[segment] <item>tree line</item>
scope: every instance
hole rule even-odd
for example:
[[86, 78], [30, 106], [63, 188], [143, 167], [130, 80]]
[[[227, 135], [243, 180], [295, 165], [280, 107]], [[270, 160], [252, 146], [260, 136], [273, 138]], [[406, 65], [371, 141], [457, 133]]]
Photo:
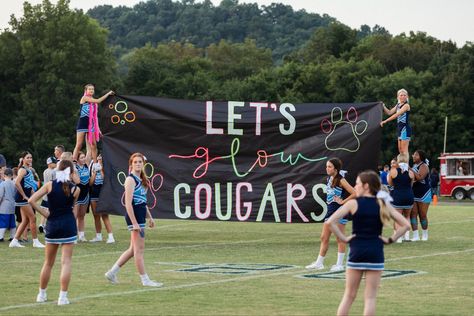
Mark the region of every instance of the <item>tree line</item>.
[[[394, 105], [396, 91], [402, 87], [410, 91], [411, 119], [414, 132], [411, 148], [423, 148], [434, 161], [443, 149], [444, 119], [449, 117], [447, 151], [473, 151], [474, 75], [474, 47], [471, 42], [461, 47], [450, 41], [441, 41], [425, 33], [391, 35], [381, 26], [353, 29], [330, 17], [293, 10], [288, 6], [277, 4], [260, 8], [255, 4], [240, 4], [235, 0], [224, 0], [218, 7], [209, 2], [154, 0], [141, 3], [132, 8], [100, 6], [86, 12], [71, 9], [67, 0], [61, 0], [55, 5], [46, 0], [40, 5], [24, 4], [24, 17], [12, 17], [9, 28], [0, 33], [0, 108], [0, 151], [11, 161], [16, 161], [19, 151], [30, 150], [40, 166], [58, 142], [72, 148], [75, 138], [75, 126], [84, 83], [95, 83], [97, 95], [111, 88], [122, 94], [131, 94], [201, 100], [230, 100], [290, 102], [359, 102], [382, 101], [389, 105]], [[381, 163], [388, 162], [397, 151], [394, 122], [383, 130]]]

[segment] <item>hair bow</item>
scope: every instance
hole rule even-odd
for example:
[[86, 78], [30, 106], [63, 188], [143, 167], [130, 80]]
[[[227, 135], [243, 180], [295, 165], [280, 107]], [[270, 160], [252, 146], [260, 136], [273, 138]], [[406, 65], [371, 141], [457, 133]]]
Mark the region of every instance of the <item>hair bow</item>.
[[340, 170], [339, 173], [344, 179], [345, 175], [349, 172], [346, 170]]
[[389, 203], [393, 201], [393, 199], [388, 192], [384, 191], [385, 190], [382, 190], [378, 191], [376, 196], [378, 199], [382, 199], [386, 205], [391, 204]]
[[409, 167], [410, 166], [406, 163], [399, 163], [399, 166], [402, 171], [403, 172], [404, 172], [408, 171]]
[[56, 179], [59, 183], [60, 182], [64, 183], [70, 180], [70, 174], [71, 172], [70, 167], [67, 167], [66, 169], [58, 171], [56, 171]]

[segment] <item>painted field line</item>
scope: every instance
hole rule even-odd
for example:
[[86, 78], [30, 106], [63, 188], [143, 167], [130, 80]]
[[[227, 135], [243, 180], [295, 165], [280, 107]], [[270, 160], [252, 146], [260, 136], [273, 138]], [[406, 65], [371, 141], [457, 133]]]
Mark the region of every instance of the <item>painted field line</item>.
[[[201, 244], [190, 245], [172, 246], [167, 246], [151, 248], [145, 248], [145, 251], [153, 251], [170, 249], [191, 248], [197, 248], [215, 246], [223, 246], [239, 244], [256, 243], [265, 241], [267, 239], [259, 239], [257, 240], [244, 241], [226, 242], [212, 242]], [[78, 255], [73, 255], [73, 260], [77, 258], [83, 258], [97, 256], [120, 254], [124, 252], [128, 248], [124, 248], [121, 250], [105, 252], [97, 252], [88, 254]], [[37, 258], [23, 259], [8, 261], [11, 263], [16, 263], [14, 262], [20, 263], [31, 262], [44, 261], [44, 258], [42, 256]]]
[[[302, 273], [308, 270], [292, 271], [300, 267], [296, 267], [290, 271], [271, 273], [266, 273], [254, 275], [238, 277], [229, 278], [211, 281], [191, 283], [185, 284], [166, 287], [156, 288], [146, 288], [135, 290], [126, 291], [118, 292], [102, 293], [90, 295], [76, 297], [76, 298], [69, 299], [71, 303], [92, 299], [99, 298], [127, 295], [147, 292], [158, 291], [176, 290], [180, 289], [211, 285], [231, 282], [248, 280], [274, 276], [298, 273]], [[52, 302], [38, 303], [33, 303], [27, 304], [15, 305], [0, 307], [0, 312], [15, 309], [33, 307], [41, 307], [41, 306], [57, 304], [57, 301], [50, 301]]]
[[386, 262], [399, 261], [403, 260], [416, 259], [428, 257], [442, 256], [447, 255], [463, 253], [474, 252], [474, 248], [470, 248], [472, 249], [467, 249], [458, 251], [444, 252], [430, 254], [415, 256], [403, 257], [388, 259], [384, 261]]
[[435, 225], [448, 224], [463, 223], [474, 222], [474, 219], [469, 219], [465, 220], [453, 221], [439, 222], [429, 223], [429, 225]]
[[[262, 278], [263, 277], [269, 277], [281, 275], [304, 273], [308, 273], [307, 269], [297, 271], [293, 271], [300, 268], [298, 267], [288, 269], [292, 271], [290, 271], [271, 273], [267, 273], [238, 277], [224, 279], [205, 282], [201, 282], [185, 284], [159, 288], [150, 288], [118, 292], [104, 293], [89, 295], [70, 299], [71, 302], [76, 302], [90, 299], [107, 297], [127, 295], [140, 293], [154, 291], [162, 291], [179, 289], [216, 284], [238, 281]], [[429, 257], [447, 255], [462, 253], [473, 252], [474, 249], [467, 249], [465, 250], [430, 254], [418, 256], [403, 257], [384, 260], [387, 262], [397, 261]], [[0, 307], [0, 311], [32, 307], [40, 307], [40, 306], [56, 304], [55, 300], [50, 302], [42, 303], [35, 303], [15, 305]]]

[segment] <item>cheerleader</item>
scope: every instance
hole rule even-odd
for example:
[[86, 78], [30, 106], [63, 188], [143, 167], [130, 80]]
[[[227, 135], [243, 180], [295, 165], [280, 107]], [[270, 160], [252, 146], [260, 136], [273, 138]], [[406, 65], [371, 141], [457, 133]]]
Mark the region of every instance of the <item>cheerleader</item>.
[[414, 205], [411, 214], [411, 222], [413, 233], [412, 241], [419, 241], [418, 222], [418, 216], [422, 227], [422, 241], [428, 241], [428, 223], [427, 214], [429, 206], [432, 200], [430, 179], [428, 163], [425, 152], [421, 150], [416, 150], [412, 156], [414, 164], [412, 170], [414, 173], [415, 181], [413, 185], [414, 201]]
[[90, 146], [93, 161], [97, 163], [97, 147], [96, 143], [99, 139], [100, 133], [98, 122], [98, 104], [104, 101], [109, 96], [114, 94], [113, 90], [108, 92], [96, 100], [93, 96], [96, 88], [91, 84], [87, 84], [84, 88], [84, 94], [80, 101], [80, 112], [76, 132], [76, 145], [73, 154], [73, 160], [77, 160], [79, 157], [79, 152], [81, 151], [84, 140], [87, 136], [87, 141]]
[[20, 207], [21, 222], [12, 241], [10, 242], [9, 247], [14, 248], [20, 248], [25, 247], [18, 242], [23, 233], [27, 228], [28, 224], [33, 238], [33, 247], [38, 248], [44, 248], [45, 246], [38, 240], [37, 236], [36, 217], [34, 211], [28, 203], [29, 197], [38, 189], [38, 185], [35, 179], [31, 168], [32, 164], [32, 155], [28, 152], [23, 152], [20, 159], [20, 164], [18, 167], [18, 173], [15, 181], [15, 185], [17, 190], [15, 197], [15, 205]]
[[[391, 196], [386, 192], [380, 191], [381, 187], [379, 176], [374, 171], [366, 171], [359, 174], [355, 187], [357, 198], [349, 201], [336, 211], [327, 222], [332, 230], [341, 241], [350, 244], [349, 255], [346, 272], [346, 285], [344, 295], [337, 311], [337, 315], [348, 315], [351, 306], [357, 294], [362, 277], [365, 273], [364, 315], [375, 315], [376, 301], [377, 292], [379, 288], [382, 272], [384, 268], [384, 244], [389, 244], [403, 235], [409, 228], [409, 222], [390, 205]], [[352, 236], [346, 236], [339, 228], [338, 221], [348, 215], [352, 214]], [[388, 224], [391, 218], [397, 223], [398, 228], [390, 238], [381, 237], [383, 226]]]
[[[74, 243], [77, 239], [77, 232], [76, 221], [73, 212], [73, 206], [80, 194], [80, 189], [73, 184], [70, 176], [74, 167], [72, 162], [63, 159], [59, 164], [56, 174], [56, 180], [48, 182], [28, 200], [29, 204], [37, 211], [47, 218], [47, 222], [45, 230], [46, 249], [45, 250], [45, 260], [41, 271], [40, 278], [39, 292], [37, 296], [36, 302], [47, 302], [47, 287], [50, 279], [51, 273], [60, 244], [61, 246], [61, 258], [60, 291], [57, 305], [63, 305], [70, 304], [67, 296], [69, 283], [71, 276], [71, 266], [73, 249]], [[41, 208], [36, 202], [47, 194], [49, 209]]]
[[[332, 158], [326, 162], [326, 172], [328, 176], [327, 189], [327, 196], [326, 200], [327, 204], [327, 213], [325, 219], [325, 221], [342, 205], [351, 199], [355, 197], [355, 190], [344, 178], [346, 171], [342, 170], [342, 163], [340, 159], [336, 158]], [[313, 269], [320, 270], [324, 269], [324, 260], [329, 247], [329, 243], [331, 232], [329, 227], [325, 222], [320, 237], [321, 241], [319, 253], [317, 260], [305, 267], [308, 269]], [[337, 239], [338, 248], [337, 263], [331, 267], [330, 271], [340, 271], [344, 270], [344, 260], [346, 247], [344, 242]], [[338, 224], [340, 229], [344, 232], [347, 219], [341, 219]], [[342, 198], [344, 189], [349, 195], [346, 199]]]
[[82, 242], [86, 242], [87, 240], [85, 237], [85, 222], [84, 220], [86, 212], [89, 206], [89, 188], [90, 174], [89, 169], [86, 163], [87, 158], [84, 153], [80, 152], [78, 162], [77, 160], [76, 168], [80, 181], [78, 185], [81, 191], [75, 206], [75, 213], [77, 220], [77, 224], [78, 232], [79, 236], [78, 241]]
[[[392, 206], [409, 221], [410, 219], [410, 214], [414, 201], [414, 197], [412, 187], [414, 176], [413, 172], [409, 170], [408, 161], [408, 156], [404, 154], [398, 154], [396, 164], [392, 165], [388, 178], [389, 184], [394, 187], [391, 192], [392, 200]], [[409, 231], [407, 231], [404, 238], [396, 239], [397, 243], [401, 243], [404, 240], [410, 242]], [[397, 229], [396, 225], [394, 229]]]
[[380, 124], [382, 128], [387, 122], [397, 119], [398, 150], [400, 154], [404, 153], [408, 155], [408, 149], [412, 131], [410, 125], [409, 120], [410, 110], [410, 106], [408, 102], [408, 92], [404, 89], [400, 89], [397, 93], [397, 103], [392, 109], [388, 109], [383, 103], [383, 107], [385, 114], [390, 115], [386, 120], [383, 120]]
[[144, 262], [145, 234], [146, 219], [148, 216], [149, 222], [149, 227], [153, 228], [155, 224], [153, 219], [147, 206], [147, 198], [146, 194], [149, 186], [144, 170], [145, 158], [141, 153], [133, 153], [129, 160], [129, 168], [130, 172], [125, 181], [125, 193], [126, 221], [131, 235], [130, 246], [119, 258], [109, 271], [105, 272], [105, 278], [114, 284], [118, 283], [117, 274], [122, 266], [130, 259], [134, 257], [136, 267], [140, 275], [141, 281], [143, 286], [159, 287], [164, 284], [151, 280], [145, 271]]
[[102, 236], [101, 229], [102, 231], [101, 219], [103, 221], [108, 234], [108, 237], [106, 243], [110, 244], [115, 242], [112, 230], [112, 226], [108, 214], [106, 213], [99, 214], [96, 212], [97, 208], [97, 204], [104, 179], [104, 173], [103, 169], [102, 156], [99, 154], [97, 158], [99, 163], [95, 164], [91, 162], [90, 167], [90, 171], [91, 175], [89, 185], [90, 183], [90, 201], [92, 212], [93, 213], [96, 232], [96, 237], [89, 241], [92, 242], [102, 242]]

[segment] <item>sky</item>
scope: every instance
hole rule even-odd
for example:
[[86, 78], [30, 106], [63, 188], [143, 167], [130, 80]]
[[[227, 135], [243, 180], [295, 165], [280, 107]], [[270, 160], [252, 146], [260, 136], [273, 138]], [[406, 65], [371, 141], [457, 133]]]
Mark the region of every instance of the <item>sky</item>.
[[[358, 29], [361, 25], [366, 24], [372, 27], [377, 24], [384, 27], [393, 35], [397, 35], [403, 32], [407, 34], [411, 31], [420, 31], [444, 41], [451, 40], [457, 43], [458, 47], [464, 45], [467, 41], [474, 42], [474, 0], [347, 0], [239, 0], [239, 3], [256, 3], [260, 5], [268, 5], [274, 2], [290, 5], [296, 10], [304, 9], [308, 12], [321, 14], [325, 13], [337, 19], [350, 27]], [[7, 28], [11, 13], [20, 18], [22, 14], [22, 5], [25, 0], [0, 0], [0, 30]], [[87, 10], [101, 4], [132, 6], [142, 1], [138, 0], [70, 0], [71, 8]], [[40, 0], [27, 0], [34, 5], [43, 2]], [[220, 0], [211, 0], [215, 5], [219, 5]], [[54, 4], [58, 0], [49, 0]]]

